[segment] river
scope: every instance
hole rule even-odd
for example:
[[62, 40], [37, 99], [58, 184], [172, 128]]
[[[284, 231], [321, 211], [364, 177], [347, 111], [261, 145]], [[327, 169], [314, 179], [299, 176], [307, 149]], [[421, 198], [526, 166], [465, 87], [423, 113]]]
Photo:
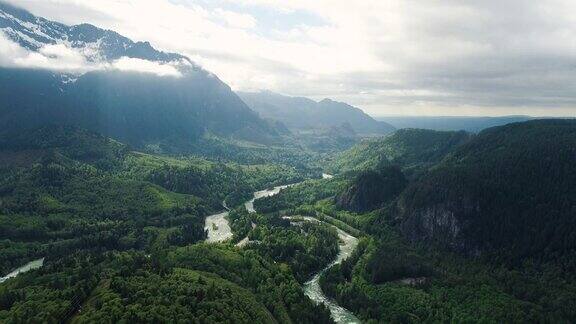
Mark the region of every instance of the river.
[[325, 173], [323, 173], [322, 176], [323, 179], [331, 179], [335, 176]]
[[[205, 242], [212, 243], [222, 242], [228, 239], [232, 238], [233, 234], [228, 221], [227, 217], [229, 213], [228, 211], [208, 216], [205, 218], [205, 228], [208, 232], [208, 236]], [[269, 189], [258, 191], [253, 194], [253, 198], [245, 203], [245, 206], [248, 212], [253, 213], [257, 211], [254, 208], [254, 201], [261, 198], [273, 196], [279, 193], [283, 189], [287, 188], [296, 184], [289, 185], [285, 185], [279, 186]], [[241, 247], [247, 243], [246, 238], [239, 243]], [[224, 201], [223, 206], [228, 209]]]
[[[340, 263], [351, 255], [355, 249], [358, 243], [358, 239], [336, 227], [335, 227], [341, 240], [340, 251], [336, 259], [330, 264], [318, 273], [313, 276], [312, 279], [304, 284], [304, 292], [310, 299], [317, 303], [322, 303], [328, 307], [335, 322], [341, 324], [362, 323], [354, 314], [338, 304], [332, 299], [325, 295], [320, 287], [319, 280], [323, 273], [333, 266]], [[227, 219], [228, 212], [207, 216], [204, 229], [208, 230], [208, 237], [206, 242], [221, 242], [231, 238], [233, 235]], [[260, 198], [274, 196], [284, 189], [297, 184], [293, 184], [274, 187], [275, 188], [255, 192], [252, 199], [245, 203], [246, 209], [252, 213], [256, 212], [254, 205], [254, 201]], [[285, 217], [283, 218], [292, 220], [322, 222], [317, 219], [312, 217]], [[246, 238], [236, 245], [241, 247], [248, 243], [248, 239]], [[332, 179], [333, 176], [326, 174], [322, 174], [323, 179]]]
[[[328, 307], [335, 322], [340, 324], [361, 323], [361, 321], [351, 312], [338, 304], [332, 299], [325, 295], [320, 286], [319, 281], [320, 278], [323, 273], [333, 266], [342, 262], [350, 256], [358, 245], [358, 239], [350, 234], [335, 227], [341, 240], [340, 251], [336, 259], [330, 264], [318, 273], [313, 276], [312, 279], [304, 284], [304, 292], [310, 299], [317, 303], [321, 303]], [[310, 221], [317, 222], [322, 222], [317, 219], [312, 217], [284, 217], [285, 219]]]
[[297, 184], [293, 184], [289, 185], [286, 185], [274, 187], [273, 189], [269, 189], [255, 192], [252, 199], [245, 203], [245, 206], [248, 212], [253, 213], [257, 212], [256, 211], [254, 207], [254, 201], [258, 199], [266, 197], [270, 197], [276, 195], [283, 189], [296, 185]]
[[42, 267], [44, 262], [44, 258], [40, 258], [42, 259], [35, 260], [28, 263], [16, 269], [4, 277], [0, 277], [0, 283], [2, 283], [7, 280], [11, 278], [13, 278], [17, 276], [21, 273], [23, 273]]

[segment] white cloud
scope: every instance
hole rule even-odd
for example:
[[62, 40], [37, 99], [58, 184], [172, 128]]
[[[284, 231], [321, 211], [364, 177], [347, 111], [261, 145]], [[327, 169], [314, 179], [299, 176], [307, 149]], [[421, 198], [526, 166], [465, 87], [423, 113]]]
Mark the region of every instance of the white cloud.
[[215, 16], [220, 19], [224, 20], [227, 25], [233, 28], [246, 29], [251, 29], [255, 27], [257, 23], [256, 19], [252, 16], [247, 14], [240, 14], [232, 11], [228, 11], [219, 8], [215, 10]]
[[6, 37], [3, 32], [0, 32], [0, 66], [7, 67], [21, 68], [42, 69], [81, 74], [91, 71], [102, 70], [113, 70], [155, 74], [164, 77], [168, 76], [173, 77], [180, 77], [181, 74], [178, 69], [180, 62], [164, 63], [154, 62], [142, 59], [123, 57], [110, 63], [106, 62], [91, 62], [86, 59], [81, 49], [75, 49], [62, 44], [47, 45], [34, 52], [25, 49]]
[[37, 52], [31, 52], [21, 47], [16, 43], [6, 37], [4, 33], [0, 32], [0, 65], [9, 67], [47, 69], [52, 70], [70, 72], [78, 72], [80, 73], [101, 68], [98, 64], [87, 62], [81, 53], [62, 44], [46, 45]]
[[167, 76], [178, 77], [182, 76], [176, 67], [172, 64], [163, 64], [159, 63], [136, 58], [123, 57], [113, 62], [111, 66], [112, 68], [120, 71], [124, 71], [144, 73], [149, 73], [154, 74], [160, 76]]
[[[441, 114], [446, 115], [477, 114], [486, 115], [517, 114], [576, 115], [576, 14], [576, 2], [569, 0], [487, 0], [483, 1], [463, 0], [432, 1], [409, 0], [367, 0], [352, 2], [345, 0], [217, 0], [211, 1], [179, 0], [108, 0], [90, 1], [68, 0], [8, 0], [41, 15], [71, 24], [86, 22], [117, 31], [136, 40], [150, 40], [156, 47], [188, 55], [236, 89], [269, 89], [293, 95], [305, 95], [315, 98], [330, 97], [357, 105], [373, 114], [394, 114], [399, 111], [412, 114]], [[321, 24], [296, 23], [302, 13], [317, 17]], [[277, 27], [276, 23], [295, 19], [289, 29]], [[273, 16], [267, 20], [260, 16], [264, 11]]]
[[23, 57], [27, 55], [27, 51], [26, 51], [17, 44], [8, 39], [4, 34], [0, 32], [0, 65], [4, 66], [8, 66], [13, 64], [13, 60], [16, 58]]

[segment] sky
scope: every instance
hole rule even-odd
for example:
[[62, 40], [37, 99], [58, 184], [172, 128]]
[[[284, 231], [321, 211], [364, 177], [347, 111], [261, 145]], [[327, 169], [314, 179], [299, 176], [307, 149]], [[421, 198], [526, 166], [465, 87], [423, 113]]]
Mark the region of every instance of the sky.
[[489, 116], [514, 115], [549, 116], [576, 116], [576, 1], [570, 0], [442, 0], [109, 0], [7, 0], [12, 4], [22, 7], [37, 15], [68, 24], [90, 23], [103, 28], [114, 30], [136, 41], [150, 41], [155, 48], [186, 55], [230, 85], [234, 90], [245, 91], [269, 90], [288, 95], [319, 99], [328, 98], [353, 104], [374, 116], [396, 115]]

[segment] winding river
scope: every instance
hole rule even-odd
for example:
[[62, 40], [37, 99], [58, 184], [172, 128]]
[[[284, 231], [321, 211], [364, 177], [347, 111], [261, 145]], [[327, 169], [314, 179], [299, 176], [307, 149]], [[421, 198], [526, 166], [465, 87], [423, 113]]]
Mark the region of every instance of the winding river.
[[[324, 294], [319, 283], [319, 279], [323, 273], [333, 266], [340, 263], [351, 255], [355, 249], [358, 243], [358, 239], [346, 232], [334, 226], [338, 232], [341, 241], [339, 254], [333, 262], [312, 277], [313, 278], [304, 284], [304, 291], [306, 295], [316, 303], [322, 303], [328, 307], [335, 322], [340, 324], [357, 323], [361, 323], [359, 319], [346, 309], [339, 305], [333, 300]], [[205, 224], [205, 228], [208, 232], [208, 236], [205, 242], [222, 242], [232, 237], [232, 232], [227, 219], [229, 209], [223, 201], [223, 206], [227, 211], [206, 217]], [[273, 196], [279, 193], [283, 189], [296, 184], [273, 187], [275, 188], [255, 192], [252, 199], [245, 203], [246, 209], [251, 213], [256, 212], [254, 208], [254, 201], [261, 198]], [[0, 283], [17, 276], [22, 273], [42, 267], [44, 262], [44, 257], [30, 262], [15, 270], [4, 277], [0, 277]], [[288, 216], [284, 219], [290, 219], [295, 224], [302, 221], [322, 222], [314, 217], [292, 217]], [[247, 237], [236, 246], [244, 246], [248, 241]], [[332, 175], [323, 174], [323, 179], [331, 179]]]
[[283, 189], [296, 185], [297, 184], [292, 184], [290, 185], [286, 185], [274, 187], [275, 188], [255, 192], [252, 199], [245, 203], [245, 206], [248, 212], [253, 213], [257, 212], [256, 211], [254, 207], [254, 201], [258, 199], [266, 197], [270, 197], [276, 195]]
[[[310, 299], [317, 303], [322, 303], [330, 310], [332, 318], [335, 322], [340, 324], [361, 323], [361, 321], [351, 312], [338, 304], [332, 299], [325, 295], [320, 286], [319, 281], [320, 278], [323, 273], [333, 266], [342, 262], [350, 256], [358, 245], [358, 239], [346, 232], [334, 226], [338, 232], [341, 242], [340, 247], [340, 251], [336, 259], [330, 264], [318, 273], [313, 276], [312, 279], [304, 284], [304, 292]], [[286, 219], [291, 219], [293, 222], [302, 221], [321, 222], [327, 224], [329, 224], [312, 217], [283, 217]]]
[[[310, 299], [317, 303], [321, 303], [327, 306], [334, 321], [339, 324], [362, 323], [354, 314], [338, 304], [332, 299], [325, 295], [320, 287], [319, 280], [323, 273], [333, 266], [340, 263], [349, 257], [355, 249], [358, 243], [358, 239], [346, 232], [334, 226], [338, 232], [341, 241], [339, 254], [333, 262], [312, 277], [313, 278], [304, 284], [304, 292]], [[206, 242], [222, 242], [232, 237], [232, 232], [227, 220], [228, 212], [224, 212], [206, 217], [205, 228], [208, 232], [208, 237]], [[256, 212], [254, 205], [254, 201], [260, 198], [274, 196], [284, 189], [297, 184], [291, 185], [278, 186], [270, 189], [255, 192], [252, 199], [245, 203], [246, 209], [252, 213]], [[291, 220], [295, 223], [302, 221], [322, 222], [317, 219], [312, 217], [288, 217], [283, 218]], [[236, 245], [241, 247], [248, 243], [248, 238], [245, 238]], [[323, 179], [330, 179], [333, 177], [328, 174], [322, 174]], [[224, 203], [224, 207], [228, 209]]]
[[358, 243], [358, 239], [341, 230], [338, 229], [339, 236], [343, 243], [340, 246], [340, 251], [336, 259], [331, 264], [315, 275], [312, 279], [305, 283], [304, 288], [304, 292], [309, 298], [318, 303], [322, 303], [327, 306], [331, 313], [332, 317], [336, 323], [361, 323], [361, 321], [351, 312], [338, 304], [332, 299], [325, 295], [320, 286], [319, 281], [320, 278], [323, 273], [333, 266], [340, 263], [349, 257], [355, 249]]
[[[228, 239], [232, 238], [233, 234], [228, 221], [227, 217], [229, 213], [228, 211], [212, 215], [206, 217], [204, 229], [208, 231], [208, 236], [205, 242], [214, 243], [222, 242]], [[254, 201], [261, 198], [273, 196], [279, 193], [283, 189], [296, 185], [295, 183], [290, 185], [286, 185], [278, 186], [273, 188], [255, 192], [252, 199], [246, 202], [245, 206], [248, 212], [253, 213], [257, 211], [254, 208]], [[246, 244], [248, 240], [245, 237], [237, 246], [242, 246]], [[224, 201], [223, 205], [225, 209], [229, 210]]]

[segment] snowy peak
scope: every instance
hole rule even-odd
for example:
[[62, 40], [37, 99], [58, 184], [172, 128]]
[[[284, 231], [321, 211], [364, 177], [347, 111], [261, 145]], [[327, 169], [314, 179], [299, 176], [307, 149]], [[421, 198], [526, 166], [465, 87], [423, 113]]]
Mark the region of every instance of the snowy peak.
[[0, 29], [8, 38], [28, 51], [38, 52], [48, 45], [62, 45], [75, 50], [82, 54], [88, 62], [109, 62], [126, 57], [164, 63], [182, 61], [192, 64], [190, 60], [184, 56], [178, 54], [161, 52], [155, 49], [147, 42], [135, 42], [113, 31], [102, 29], [89, 24], [84, 24], [69, 26], [37, 17], [26, 11], [0, 1]]
[[51, 22], [42, 18], [34, 16], [26, 11], [1, 2], [0, 3], [0, 28], [8, 37], [21, 46], [29, 50], [35, 51], [39, 50], [42, 46], [56, 44], [56, 39], [63, 39], [68, 28], [67, 26], [57, 23]]

